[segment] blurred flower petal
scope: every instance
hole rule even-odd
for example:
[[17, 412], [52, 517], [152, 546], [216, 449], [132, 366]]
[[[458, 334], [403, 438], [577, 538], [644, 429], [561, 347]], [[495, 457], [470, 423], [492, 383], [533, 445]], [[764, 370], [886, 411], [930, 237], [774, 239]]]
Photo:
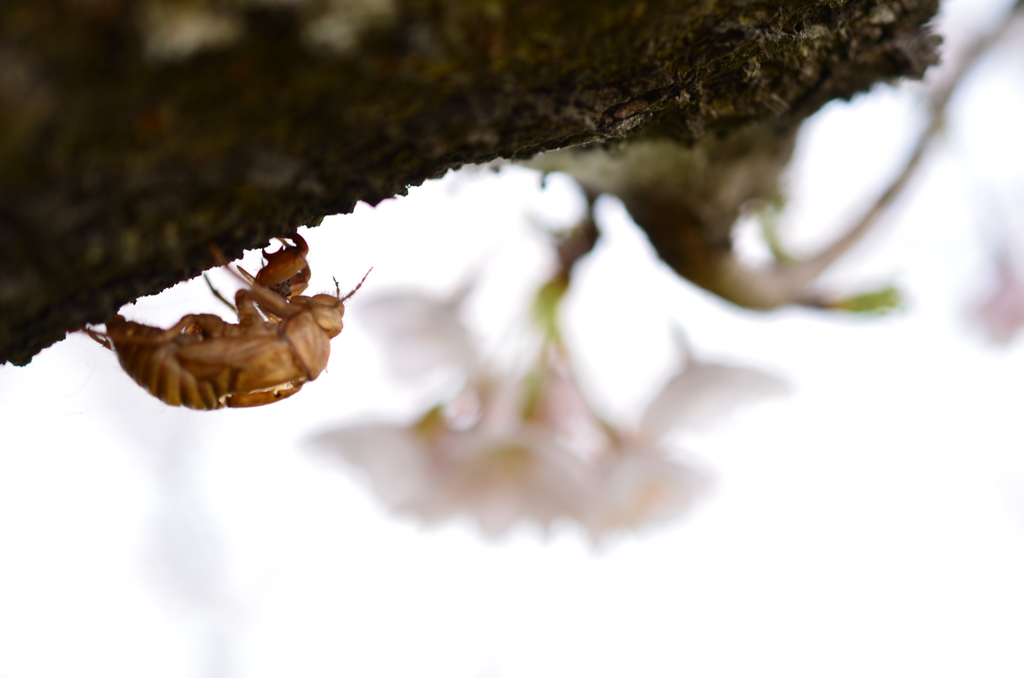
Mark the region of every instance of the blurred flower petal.
[[[690, 358], [651, 402], [637, 431], [621, 432], [595, 415], [572, 372], [570, 357], [556, 330], [545, 331], [529, 366], [519, 374], [491, 374], [479, 365], [471, 338], [457, 316], [465, 290], [448, 304], [413, 294], [399, 294], [374, 300], [362, 308], [365, 323], [380, 336], [399, 376], [420, 377], [444, 369], [457, 371], [463, 381], [460, 391], [437, 402], [410, 426], [373, 425], [348, 427], [318, 437], [313, 444], [335, 453], [365, 472], [375, 493], [387, 507], [431, 523], [461, 515], [473, 517], [487, 536], [500, 536], [518, 522], [534, 523], [546, 531], [557, 519], [577, 520], [597, 542], [608, 533], [671, 520], [687, 511], [706, 483], [700, 472], [665, 457], [660, 438], [677, 427], [696, 429], [714, 422], [738, 406], [786, 391], [782, 381], [756, 370], [707, 363]], [[689, 354], [682, 334], [678, 335], [681, 352]]]
[[561, 446], [542, 429], [526, 426], [510, 434], [494, 435], [477, 430], [444, 432], [428, 441], [412, 428], [383, 425], [345, 427], [312, 440], [314, 447], [341, 457], [364, 471], [375, 494], [392, 510], [412, 514], [428, 522], [443, 520], [459, 513], [475, 517], [483, 532], [497, 537], [518, 521], [533, 521], [546, 529], [557, 517], [582, 515], [584, 502], [592, 493], [593, 476], [590, 467]]
[[545, 430], [526, 426], [510, 435], [495, 436], [470, 432], [451, 435], [446, 443], [451, 446], [451, 464], [445, 478], [443, 490], [452, 509], [474, 515], [484, 533], [497, 537], [519, 520], [534, 522], [546, 529], [559, 517], [579, 516], [585, 501], [592, 491], [593, 475], [590, 467], [555, 441]]
[[563, 350], [548, 350], [545, 365], [545, 372], [542, 378], [542, 392], [538, 395], [533, 417], [537, 422], [550, 428], [561, 444], [587, 460], [592, 460], [610, 445], [609, 436], [604, 424], [593, 411], [572, 372], [568, 357]]
[[753, 369], [702, 362], [691, 358], [683, 369], [669, 380], [647, 408], [640, 425], [641, 434], [648, 440], [656, 440], [673, 430], [684, 429], [695, 431], [704, 429], [715, 424], [735, 410], [768, 398], [785, 395], [789, 389], [782, 380], [767, 373]]
[[607, 459], [600, 467], [601, 481], [591, 503], [585, 523], [593, 541], [599, 542], [610, 533], [623, 530], [636, 530], [644, 526], [667, 522], [681, 517], [705, 491], [708, 482], [702, 474], [694, 469], [665, 458], [657, 452], [639, 452], [626, 450], [620, 455]]
[[316, 437], [310, 442], [314, 447], [328, 454], [339, 455], [346, 461], [362, 470], [378, 498], [392, 510], [401, 511], [421, 504], [425, 495], [434, 491], [436, 476], [429, 451], [423, 441], [411, 428], [384, 424], [371, 424], [341, 428]]
[[418, 379], [440, 371], [453, 371], [465, 377], [473, 374], [477, 365], [475, 349], [467, 331], [458, 318], [458, 310], [462, 295], [447, 303], [442, 303], [428, 297], [411, 293], [401, 293], [372, 299], [360, 308], [361, 320], [367, 328], [381, 339], [392, 372], [400, 379]]
[[998, 277], [995, 288], [987, 299], [981, 304], [976, 313], [977, 319], [981, 327], [991, 341], [1000, 344], [1008, 344], [1024, 325], [1024, 280], [1009, 262], [1001, 262], [998, 266], [997, 273]]

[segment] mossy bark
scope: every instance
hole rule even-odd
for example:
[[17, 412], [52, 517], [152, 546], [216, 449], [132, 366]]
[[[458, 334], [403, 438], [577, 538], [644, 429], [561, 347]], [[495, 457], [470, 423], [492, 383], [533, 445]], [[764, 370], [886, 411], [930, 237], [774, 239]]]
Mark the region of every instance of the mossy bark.
[[[186, 0], [7, 0], [0, 9], [0, 361], [26, 364], [36, 352], [86, 323], [102, 322], [127, 301], [159, 291], [212, 265], [209, 244], [217, 243], [230, 257], [334, 213], [348, 213], [359, 199], [373, 204], [466, 163], [528, 158], [543, 150], [637, 135], [737, 153], [736, 145], [719, 141], [757, 126], [760, 136], [777, 137], [782, 160], [796, 125], [826, 101], [863, 91], [876, 81], [919, 76], [934, 59], [937, 40], [921, 27], [936, 11], [936, 0], [792, 0], [785, 2], [738, 0], [295, 0], [289, 2]], [[699, 232], [709, 227], [698, 219], [680, 219], [678, 229]]]

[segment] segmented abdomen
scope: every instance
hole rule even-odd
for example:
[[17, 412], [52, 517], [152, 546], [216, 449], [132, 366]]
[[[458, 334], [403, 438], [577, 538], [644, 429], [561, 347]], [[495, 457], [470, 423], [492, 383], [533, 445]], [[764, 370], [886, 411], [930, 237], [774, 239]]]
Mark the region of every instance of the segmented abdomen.
[[173, 343], [156, 346], [133, 342], [120, 347], [114, 342], [121, 364], [127, 373], [141, 386], [165, 403], [175, 406], [181, 405], [192, 409], [209, 410], [223, 407], [222, 399], [228, 392], [226, 380], [218, 379], [199, 378], [183, 368], [177, 359], [177, 346]]
[[218, 409], [224, 406], [224, 398], [228, 393], [231, 379], [230, 370], [222, 366], [215, 366], [203, 374], [198, 374], [183, 367], [179, 360], [180, 343], [184, 335], [170, 335], [179, 341], [168, 341], [170, 330], [164, 330], [129, 321], [108, 324], [108, 334], [123, 368], [133, 380], [157, 398], [170, 405], [202, 410]]

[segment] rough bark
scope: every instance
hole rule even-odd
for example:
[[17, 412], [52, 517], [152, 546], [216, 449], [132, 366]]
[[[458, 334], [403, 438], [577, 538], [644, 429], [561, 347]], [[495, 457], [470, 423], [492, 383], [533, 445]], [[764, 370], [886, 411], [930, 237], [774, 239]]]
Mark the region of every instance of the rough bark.
[[[457, 166], [500, 158], [525, 159], [543, 150], [637, 135], [697, 147], [711, 165], [769, 148], [763, 183], [772, 185], [798, 123], [831, 98], [851, 96], [880, 80], [920, 76], [933, 59], [937, 40], [921, 27], [936, 11], [936, 0], [792, 0], [785, 2], [738, 0], [263, 0], [6, 0], [0, 8], [0, 361], [26, 364], [36, 352], [86, 323], [101, 322], [125, 303], [191, 277], [212, 264], [208, 245], [216, 243], [231, 257], [331, 214], [349, 212], [359, 199], [373, 204]], [[707, 220], [680, 218], [679, 231], [706, 232]], [[715, 228], [732, 221], [727, 205]], [[653, 241], [686, 242], [676, 234]]]

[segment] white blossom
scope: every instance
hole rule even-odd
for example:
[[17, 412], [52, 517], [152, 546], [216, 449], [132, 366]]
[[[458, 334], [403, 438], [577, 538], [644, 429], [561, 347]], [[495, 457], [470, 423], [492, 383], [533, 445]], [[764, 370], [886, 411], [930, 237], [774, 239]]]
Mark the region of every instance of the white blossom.
[[459, 390], [441, 399], [410, 426], [380, 424], [346, 427], [316, 438], [317, 447], [335, 453], [364, 472], [375, 494], [392, 510], [430, 523], [470, 515], [488, 536], [500, 536], [517, 523], [532, 523], [546, 530], [561, 518], [581, 523], [596, 544], [614, 532], [637, 529], [674, 519], [688, 511], [707, 486], [704, 474], [689, 465], [672, 459], [662, 439], [673, 430], [706, 427], [738, 406], [785, 390], [780, 380], [755, 370], [710, 363], [693, 358], [680, 337], [680, 350], [689, 356], [649, 405], [636, 430], [620, 430], [594, 413], [572, 372], [570, 354], [560, 338], [557, 309], [567, 283], [557, 277], [538, 292], [537, 303], [544, 302], [545, 322], [540, 324], [523, 373], [493, 373], [480, 362], [474, 342], [457, 315], [468, 286], [446, 303], [408, 292], [375, 299], [361, 308], [362, 320], [379, 336], [397, 376], [413, 380], [443, 372], [458, 378]]
[[326, 453], [340, 455], [345, 461], [362, 470], [377, 498], [393, 511], [415, 513], [437, 485], [439, 470], [424, 439], [413, 427], [385, 424], [367, 424], [340, 428], [315, 437], [311, 442], [314, 447]]
[[789, 388], [781, 379], [765, 372], [749, 368], [712, 363], [694, 358], [681, 335], [676, 335], [679, 348], [687, 355], [682, 367], [669, 379], [648, 406], [641, 420], [640, 431], [646, 440], [656, 440], [673, 431], [679, 430], [700, 431], [713, 426], [738, 409], [772, 397], [785, 395]]
[[590, 467], [555, 439], [550, 429], [528, 423], [505, 434], [491, 434], [485, 431], [452, 432], [441, 441], [449, 463], [437, 493], [435, 506], [423, 508], [441, 513], [467, 513], [475, 517], [482, 530], [490, 536], [500, 535], [518, 521], [533, 522], [546, 529], [559, 517], [580, 517], [594, 481]]
[[601, 461], [598, 468], [599, 482], [589, 504], [584, 524], [594, 542], [599, 544], [608, 534], [625, 530], [637, 530], [676, 519], [687, 513], [708, 487], [707, 477], [694, 467], [666, 458], [660, 448], [644, 449], [623, 449]]
[[572, 375], [564, 347], [547, 346], [528, 375], [483, 375], [454, 398], [428, 411], [418, 422], [407, 426], [373, 425], [347, 427], [321, 436], [314, 442], [322, 449], [337, 453], [365, 473], [374, 492], [389, 509], [435, 523], [462, 515], [472, 516], [486, 535], [498, 537], [518, 522], [535, 524], [546, 530], [558, 519], [572, 519], [583, 525], [596, 544], [614, 532], [641, 529], [685, 515], [708, 486], [705, 474], [689, 465], [672, 459], [662, 440], [672, 430], [704, 426], [737, 406], [784, 390], [780, 381], [761, 372], [689, 359], [651, 402], [637, 430], [623, 432], [598, 419]]
[[586, 460], [592, 461], [605, 452], [611, 443], [610, 434], [611, 428], [597, 416], [589, 404], [571, 370], [568, 357], [563, 350], [549, 349], [545, 357], [542, 389], [537, 396], [533, 417], [547, 427], [560, 443]]
[[419, 426], [368, 425], [344, 428], [319, 436], [312, 443], [323, 451], [338, 454], [365, 473], [375, 494], [391, 510], [412, 515], [426, 522], [437, 522], [463, 514], [473, 516], [486, 534], [497, 537], [518, 521], [533, 522], [546, 529], [558, 517], [579, 516], [593, 480], [589, 466], [559, 444], [544, 427], [527, 424], [503, 433], [480, 427], [467, 431], [449, 430], [440, 422], [424, 424]]
[[664, 445], [663, 437], [676, 430], [699, 430], [711, 426], [738, 408], [787, 391], [784, 382], [766, 373], [752, 369], [711, 363], [694, 358], [681, 335], [677, 335], [679, 348], [688, 354], [681, 368], [669, 379], [648, 406], [637, 429], [617, 435], [598, 462], [598, 484], [589, 504], [584, 524], [596, 544], [616, 531], [635, 530], [675, 519], [687, 513], [708, 488], [709, 482], [705, 474], [691, 465], [672, 459]]
[[1024, 279], [1015, 266], [1004, 258], [997, 266], [997, 282], [990, 294], [976, 311], [976, 317], [981, 328], [994, 343], [1008, 344], [1024, 325]]
[[391, 369], [396, 377], [406, 380], [420, 379], [441, 372], [466, 378], [476, 373], [478, 362], [475, 346], [467, 330], [459, 319], [459, 309], [466, 293], [460, 293], [445, 302], [418, 293], [404, 292], [374, 298], [360, 307], [360, 321], [380, 339]]

